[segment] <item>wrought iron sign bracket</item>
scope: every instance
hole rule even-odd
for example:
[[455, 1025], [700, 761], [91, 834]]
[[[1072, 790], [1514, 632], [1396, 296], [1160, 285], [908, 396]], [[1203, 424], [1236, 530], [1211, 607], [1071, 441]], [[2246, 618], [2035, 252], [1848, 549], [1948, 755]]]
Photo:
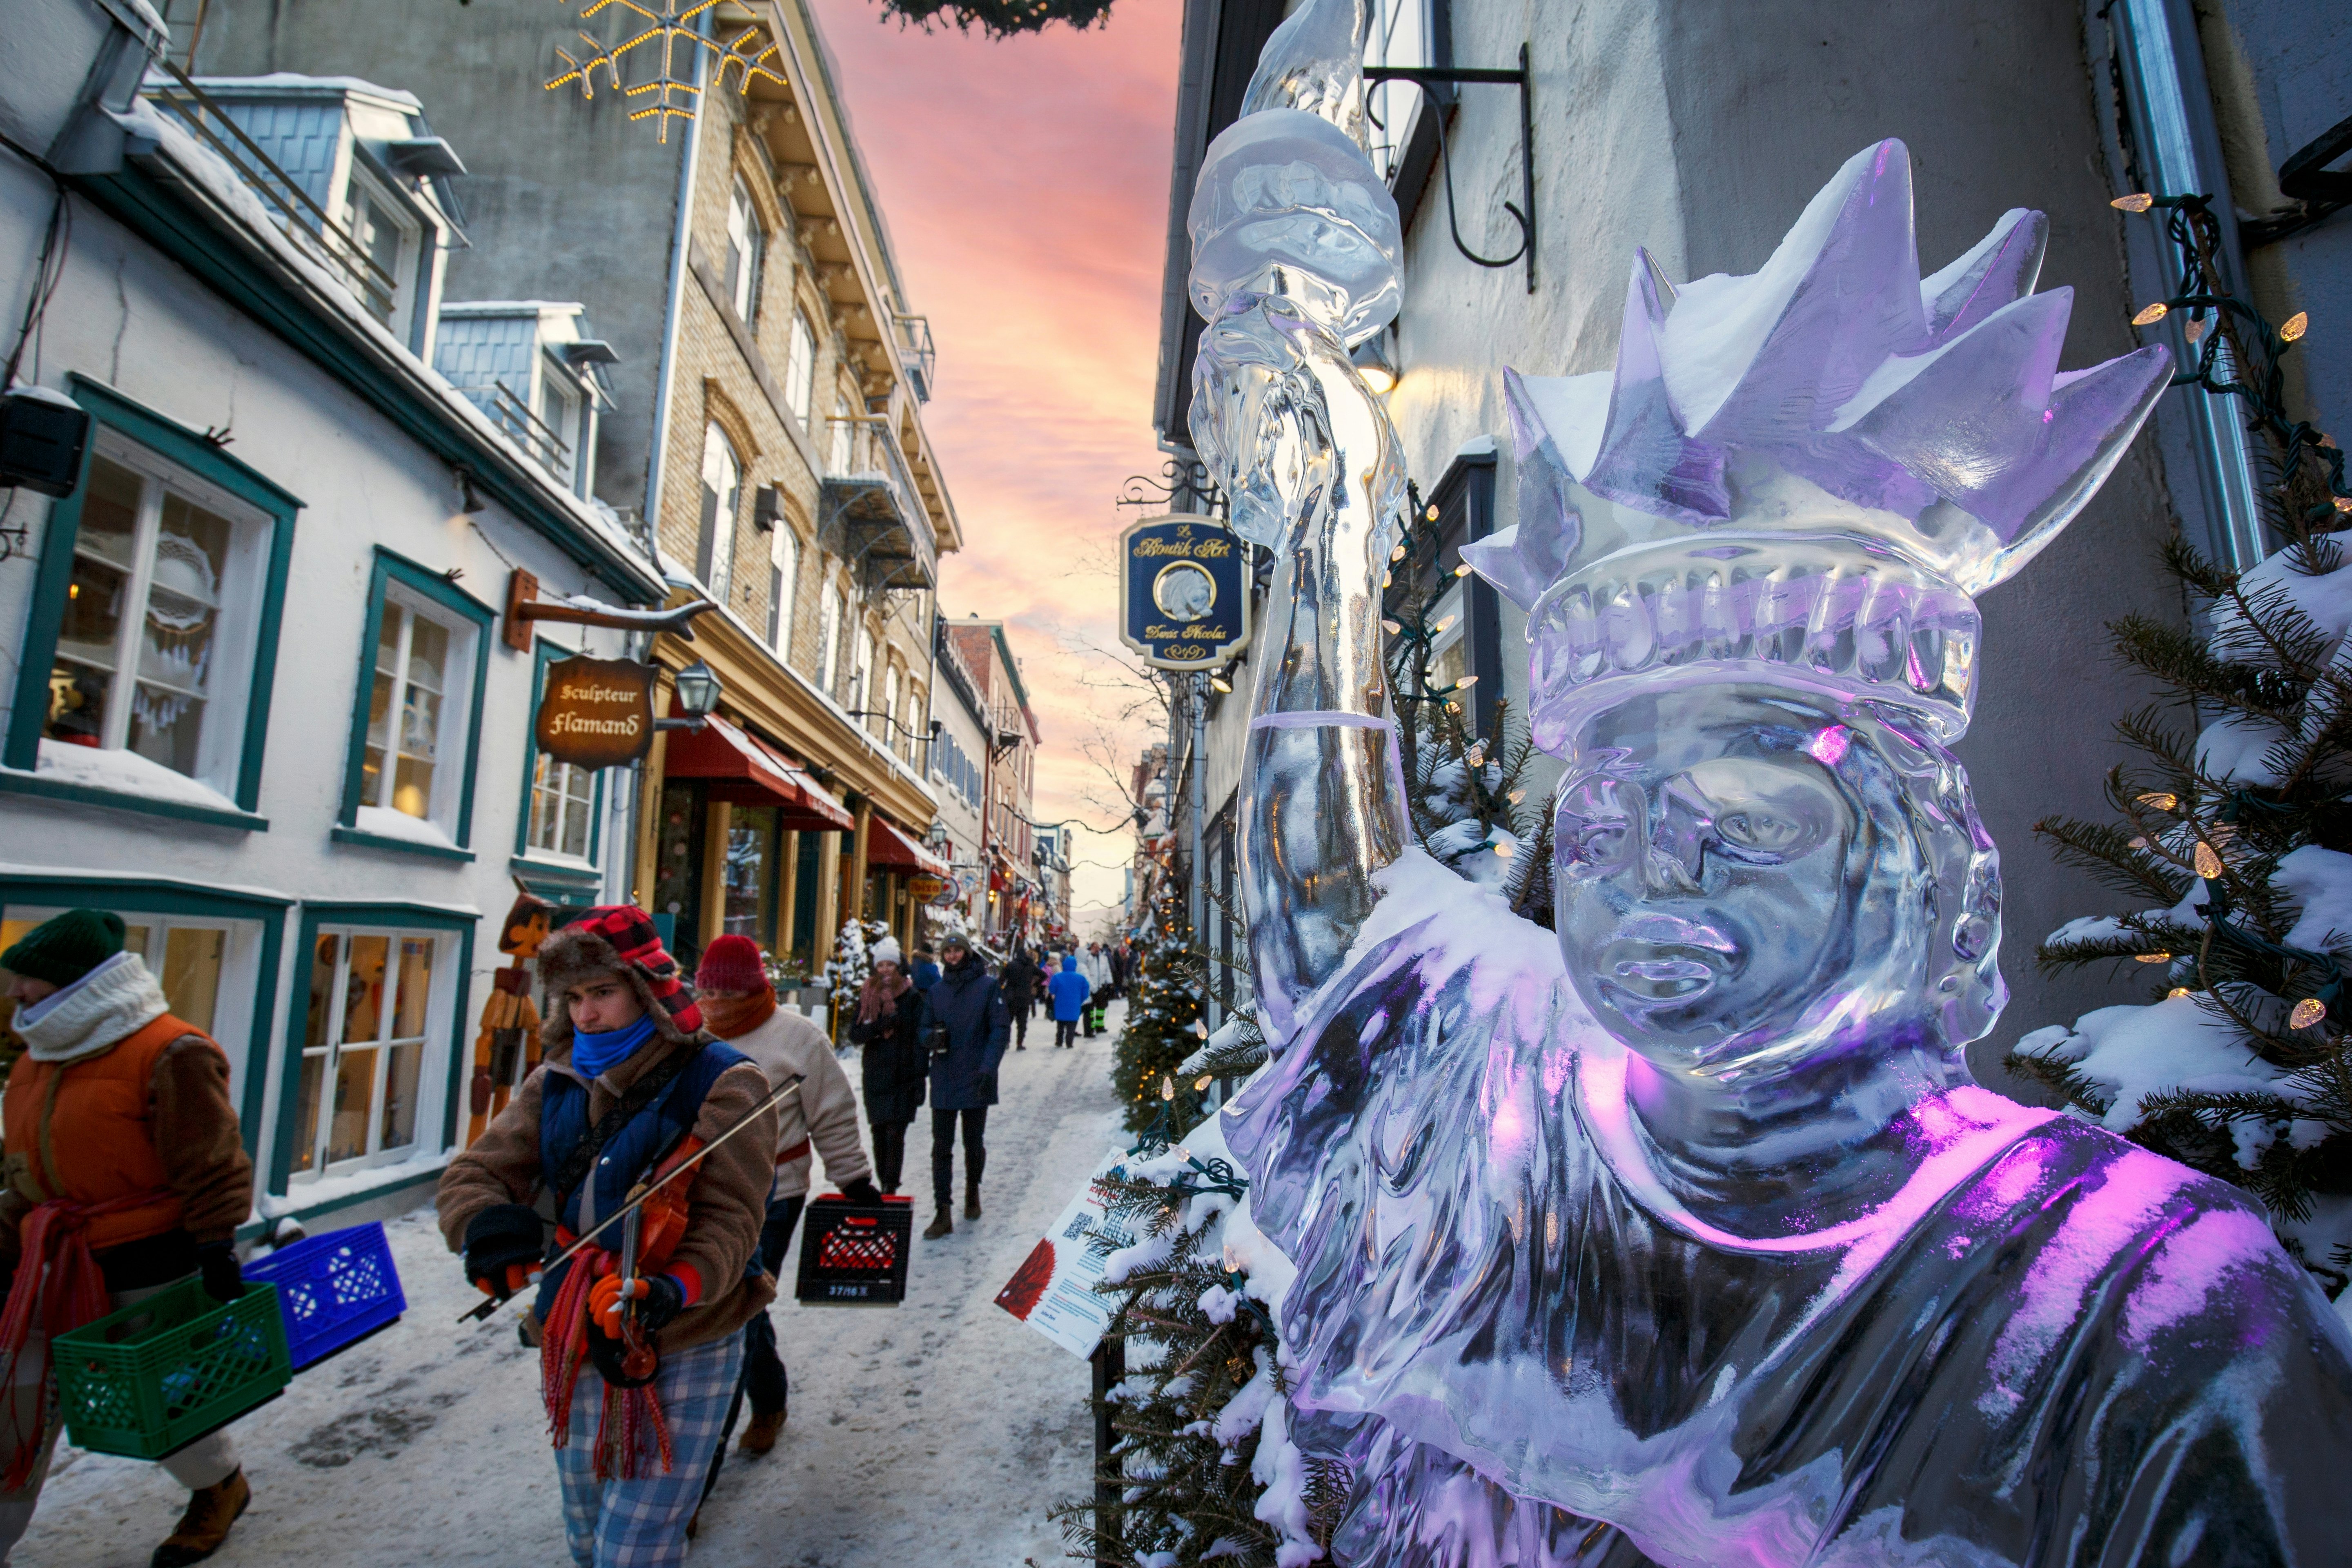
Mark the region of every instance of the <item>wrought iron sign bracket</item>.
[[689, 640], [694, 637], [693, 618], [718, 606], [704, 598], [670, 609], [627, 610], [607, 605], [539, 600], [536, 575], [518, 568], [510, 575], [504, 619], [503, 642], [517, 651], [529, 652], [531, 647], [530, 623], [537, 621], [572, 624], [637, 632], [667, 633]]
[[[1523, 263], [1528, 293], [1536, 289], [1537, 234], [1533, 189], [1531, 75], [1528, 47], [1521, 44], [1517, 69], [1449, 68], [1366, 67], [1363, 75], [1368, 86], [1391, 80], [1409, 82], [1423, 89], [1438, 141], [1438, 158], [1445, 190], [1450, 235], [1458, 252], [1474, 264], [1493, 269]], [[1432, 88], [1469, 85], [1515, 86], [1518, 89], [1520, 114], [1521, 203], [1504, 203], [1504, 207], [1518, 224], [1522, 243], [1510, 255], [1489, 259], [1468, 247], [1459, 230], [1445, 129], [1447, 101]]]

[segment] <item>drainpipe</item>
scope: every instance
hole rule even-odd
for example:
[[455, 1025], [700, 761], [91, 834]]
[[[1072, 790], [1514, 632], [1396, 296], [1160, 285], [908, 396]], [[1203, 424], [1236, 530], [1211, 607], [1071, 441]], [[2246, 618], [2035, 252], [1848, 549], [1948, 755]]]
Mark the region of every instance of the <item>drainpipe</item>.
[[[2209, 195], [2224, 240], [2217, 262], [2230, 292], [2243, 294], [2236, 222], [2194, 20], [2188, 0], [2116, 0], [2108, 15], [2142, 172], [2151, 194]], [[2194, 391], [2186, 400], [2209, 530], [2204, 552], [2237, 570], [2251, 568], [2268, 553], [2247, 431], [2235, 414], [2235, 400]], [[2177, 254], [2169, 243], [2158, 245], [2159, 282], [2166, 296], [2187, 292]], [[2195, 355], [2181, 332], [2185, 313], [2176, 313], [2165, 329], [2178, 363], [2189, 363]], [[2225, 342], [2220, 349], [2219, 372], [2226, 377], [2237, 374]]]
[[[666, 310], [652, 412], [643, 520], [656, 572], [660, 572], [658, 534], [671, 385], [690, 245], [692, 197], [698, 167], [701, 120], [690, 120], [679, 164], [673, 249], [666, 289]], [[626, 771], [632, 784], [626, 819], [626, 859], [607, 856], [608, 898], [631, 902], [635, 883], [650, 898], [650, 867], [641, 879], [635, 862], [641, 837], [646, 790], [646, 765], [642, 761]], [[654, 638], [647, 635], [640, 650], [633, 636], [625, 645], [627, 658], [651, 658]], [[696, 100], [702, 99], [705, 50], [697, 48], [695, 70]], [[697, 29], [708, 37], [712, 20], [707, 12], [697, 19]]]

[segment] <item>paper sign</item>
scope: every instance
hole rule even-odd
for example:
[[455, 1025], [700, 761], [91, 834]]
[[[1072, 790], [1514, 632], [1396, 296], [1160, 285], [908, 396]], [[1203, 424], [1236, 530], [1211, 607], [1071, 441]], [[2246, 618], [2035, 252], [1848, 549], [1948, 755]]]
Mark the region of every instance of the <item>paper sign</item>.
[[1093, 1246], [1096, 1237], [1107, 1235], [1114, 1247], [1132, 1246], [1133, 1237], [1107, 1219], [1108, 1181], [1122, 1173], [1129, 1155], [1115, 1149], [1099, 1163], [1085, 1188], [1072, 1199], [1049, 1232], [1038, 1243], [995, 1300], [998, 1305], [1060, 1347], [1081, 1358], [1090, 1356], [1108, 1326], [1110, 1301], [1092, 1289], [1102, 1278], [1107, 1259]]

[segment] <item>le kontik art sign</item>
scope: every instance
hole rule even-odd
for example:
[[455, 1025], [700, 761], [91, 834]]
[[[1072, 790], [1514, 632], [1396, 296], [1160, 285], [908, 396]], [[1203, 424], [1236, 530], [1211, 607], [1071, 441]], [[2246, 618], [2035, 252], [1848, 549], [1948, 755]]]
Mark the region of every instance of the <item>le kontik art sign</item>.
[[544, 754], [584, 768], [600, 769], [638, 762], [648, 753], [656, 730], [653, 695], [656, 666], [627, 660], [576, 657], [551, 664], [535, 722], [535, 743]]
[[1208, 669], [1223, 663], [1246, 644], [1249, 635], [1250, 595], [1247, 554], [1239, 539], [1216, 519], [1202, 515], [1171, 514], [1131, 524], [1121, 535], [1121, 638], [1156, 668], [1181, 670]]

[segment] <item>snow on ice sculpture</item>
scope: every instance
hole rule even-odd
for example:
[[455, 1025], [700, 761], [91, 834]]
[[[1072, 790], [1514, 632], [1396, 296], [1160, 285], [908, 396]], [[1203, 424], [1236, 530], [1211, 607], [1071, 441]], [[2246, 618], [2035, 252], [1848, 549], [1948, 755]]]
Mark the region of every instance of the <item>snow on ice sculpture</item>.
[[1949, 747], [1969, 722], [1979, 626], [1971, 597], [2021, 568], [2093, 495], [2165, 384], [2161, 348], [2071, 375], [2054, 370], [2067, 299], [2032, 295], [2043, 224], [2013, 212], [1976, 251], [1923, 281], [1912, 244], [1907, 153], [1889, 141], [1842, 169], [1760, 273], [1670, 287], [1638, 258], [1615, 374], [1510, 385], [1519, 460], [1519, 522], [1476, 558], [1479, 570], [1530, 612], [1532, 722], [1567, 763], [1557, 822], [1558, 939], [1403, 844], [1371, 606], [1395, 520], [1394, 434], [1339, 351], [1352, 284], [1241, 274], [1206, 318], [1193, 411], [1196, 441], [1277, 565], [1244, 793], [1244, 884], [1273, 1062], [1224, 1113], [1226, 1138], [1252, 1172], [1252, 1220], [1298, 1268], [1278, 1311], [1301, 1448], [1344, 1463], [1353, 1485], [1332, 1552], [1348, 1564], [1725, 1568], [2334, 1562], [2334, 1494], [2352, 1461], [2352, 1336], [2244, 1196], [2072, 1118], [2016, 1105], [1970, 1082], [1960, 1054], [2000, 1010], [1998, 861]]

